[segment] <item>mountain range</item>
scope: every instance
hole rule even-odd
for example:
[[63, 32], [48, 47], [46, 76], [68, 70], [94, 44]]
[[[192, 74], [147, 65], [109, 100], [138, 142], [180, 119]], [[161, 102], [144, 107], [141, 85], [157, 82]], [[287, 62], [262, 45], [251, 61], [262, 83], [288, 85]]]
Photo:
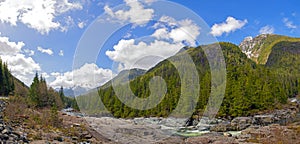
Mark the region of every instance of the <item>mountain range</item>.
[[[287, 99], [291, 97], [299, 96], [300, 88], [300, 39], [291, 37], [271, 34], [265, 34], [252, 38], [248, 37], [244, 39], [239, 46], [226, 42], [222, 42], [218, 43], [222, 50], [226, 64], [226, 85], [225, 96], [218, 114], [220, 116], [237, 116], [250, 115], [259, 111], [264, 110], [273, 109], [287, 103]], [[202, 48], [208, 47], [212, 45], [193, 47], [185, 47], [175, 55], [159, 63], [155, 66], [147, 71], [137, 69], [127, 70], [122, 72], [112, 80], [101, 86], [92, 90], [87, 91], [82, 89], [82, 95], [76, 97], [78, 104], [82, 111], [89, 114], [110, 113], [117, 117], [160, 116], [168, 116], [176, 107], [180, 98], [180, 94], [185, 88], [189, 88], [191, 84], [181, 82], [180, 75], [175, 67], [170, 61], [180, 63], [178, 59], [184, 51], [189, 54], [195, 64], [199, 77], [199, 83], [200, 87], [199, 96], [195, 110], [191, 108], [189, 100], [185, 102], [186, 107], [182, 107], [182, 112], [191, 111], [195, 114], [202, 114], [207, 105], [212, 88], [211, 79], [211, 72], [207, 58]], [[149, 83], [154, 76], [159, 76], [165, 80], [167, 90], [165, 96], [156, 107], [150, 109], [138, 110], [130, 107], [122, 103], [118, 98], [116, 94], [116, 89], [125, 94], [129, 91], [124, 85], [129, 82], [130, 90], [134, 95], [140, 98], [146, 98], [153, 93], [149, 87]], [[24, 96], [28, 94], [28, 88], [24, 83], [13, 77], [15, 87], [14, 94]], [[72, 96], [72, 90], [65, 89], [66, 96]], [[111, 86], [113, 82], [115, 87]]]
[[[238, 46], [234, 44], [225, 42], [220, 42], [219, 44], [222, 50], [226, 64], [227, 78], [225, 96], [218, 114], [220, 116], [237, 116], [250, 115], [262, 110], [273, 109], [286, 103], [288, 98], [298, 96], [300, 89], [299, 83], [300, 81], [299, 71], [300, 49], [300, 39], [285, 36], [270, 34], [265, 34], [252, 38], [248, 37]], [[192, 109], [191, 102], [187, 101], [182, 109], [182, 114], [187, 111], [194, 111], [194, 114], [202, 114], [207, 105], [208, 100], [212, 89], [211, 82], [211, 73], [207, 58], [202, 48], [207, 47], [206, 45], [193, 48], [185, 48], [173, 56], [161, 62], [143, 74], [130, 79], [130, 90], [136, 96], [140, 98], [147, 98], [151, 93], [149, 86], [149, 82], [153, 76], [160, 76], [165, 80], [167, 91], [164, 97], [155, 108], [143, 110], [138, 110], [126, 105], [120, 101], [116, 93], [128, 94], [128, 89], [122, 83], [111, 85], [111, 81], [98, 88], [98, 90], [88, 96], [83, 96], [77, 97], [77, 101], [82, 110], [89, 114], [91, 108], [94, 113], [101, 113], [107, 110], [116, 117], [162, 116], [168, 116], [176, 107], [179, 100], [181, 91], [190, 86], [189, 83], [185, 84], [181, 83], [179, 74], [174, 66], [170, 61], [176, 61], [180, 56], [183, 51], [187, 52], [192, 58], [198, 71], [200, 88], [199, 97], [197, 103], [196, 110]], [[89, 107], [83, 106], [89, 103]]]

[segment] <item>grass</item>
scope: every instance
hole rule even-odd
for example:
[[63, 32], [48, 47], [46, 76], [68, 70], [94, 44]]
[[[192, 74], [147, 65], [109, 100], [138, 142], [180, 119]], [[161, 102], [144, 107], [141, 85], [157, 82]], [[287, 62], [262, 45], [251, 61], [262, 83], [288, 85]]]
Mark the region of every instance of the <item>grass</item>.
[[265, 43], [259, 44], [261, 45], [257, 45], [253, 48], [255, 52], [255, 53], [259, 53], [259, 55], [256, 59], [255, 57], [253, 58], [252, 59], [259, 64], [266, 64], [266, 63], [271, 52], [273, 47], [278, 43], [283, 41], [292, 42], [300, 42], [300, 38], [293, 38], [285, 36], [275, 35], [269, 35], [264, 42]]

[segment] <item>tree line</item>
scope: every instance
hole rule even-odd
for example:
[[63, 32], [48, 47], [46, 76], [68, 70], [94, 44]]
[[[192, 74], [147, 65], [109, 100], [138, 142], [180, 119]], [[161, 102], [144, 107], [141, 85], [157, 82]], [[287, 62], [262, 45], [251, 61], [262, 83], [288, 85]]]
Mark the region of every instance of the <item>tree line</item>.
[[[300, 43], [292, 43], [287, 42], [277, 44], [270, 56], [270, 60], [275, 62], [272, 65], [269, 61], [267, 65], [257, 64], [246, 56], [236, 45], [229, 43], [220, 43], [226, 63], [227, 76], [225, 96], [220, 109], [218, 115], [224, 117], [231, 116], [233, 117], [250, 115], [259, 111], [273, 109], [287, 103], [287, 98], [299, 95], [300, 87], [299, 64], [300, 58], [299, 51]], [[101, 101], [94, 97], [84, 97], [84, 102], [88, 104], [95, 114], [97, 106], [104, 105], [108, 111], [116, 117], [121, 117], [125, 118], [134, 117], [142, 117], [157, 116], [166, 117], [175, 109], [181, 95], [181, 91], [190, 87], [189, 83], [182, 83], [179, 75], [174, 65], [167, 60], [160, 63], [156, 66], [148, 71], [145, 75], [140, 76], [130, 82], [130, 89], [128, 90], [125, 86], [121, 84], [116, 89], [111, 86], [100, 87], [98, 93], [100, 97]], [[150, 95], [149, 82], [153, 76], [160, 76], [166, 81], [167, 87], [167, 92], [163, 100], [154, 108], [146, 110], [138, 110], [130, 107], [121, 102], [116, 94], [116, 90], [120, 93], [126, 94], [131, 90], [136, 97], [146, 98]], [[191, 56], [198, 70], [200, 85], [200, 94], [194, 114], [197, 115], [201, 114], [205, 109], [212, 90], [211, 79], [211, 73], [207, 59], [201, 47], [196, 48], [189, 48], [187, 51]], [[191, 100], [187, 100], [182, 108], [182, 115], [188, 111], [193, 111], [191, 104]], [[222, 92], [218, 90], [218, 86], [213, 86], [217, 89], [213, 93], [217, 95]], [[168, 58], [176, 61], [180, 54]], [[284, 67], [279, 67], [282, 62], [285, 63]], [[286, 48], [293, 48], [293, 50], [287, 51]], [[284, 48], [277, 50], [277, 47]], [[179, 61], [178, 64], [185, 64]], [[98, 113], [104, 112], [99, 110]]]
[[63, 91], [63, 87], [61, 87], [59, 91], [57, 91], [51, 87], [48, 88], [45, 78], [43, 78], [41, 74], [40, 78], [37, 72], [36, 74], [31, 85], [29, 89], [29, 94], [27, 98], [28, 104], [33, 107], [37, 108], [50, 107], [55, 107], [59, 109], [61, 109], [67, 107], [72, 107], [76, 109], [78, 109], [78, 107], [74, 98], [70, 98], [65, 96]]
[[0, 96], [4, 96], [13, 95], [14, 90], [15, 88], [14, 81], [13, 77], [8, 69], [7, 64], [8, 63], [3, 63], [1, 59], [0, 60]]

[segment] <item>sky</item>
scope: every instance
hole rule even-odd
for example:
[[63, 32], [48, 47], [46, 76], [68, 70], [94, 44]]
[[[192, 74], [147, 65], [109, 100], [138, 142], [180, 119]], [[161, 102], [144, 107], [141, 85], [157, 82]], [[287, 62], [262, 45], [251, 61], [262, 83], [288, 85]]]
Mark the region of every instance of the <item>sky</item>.
[[162, 60], [176, 54], [183, 46], [195, 46], [220, 41], [231, 42], [238, 45], [244, 38], [250, 36], [254, 37], [260, 34], [276, 34], [300, 37], [300, 2], [296, 0], [285, 1], [281, 0], [245, 1], [232, 0], [227, 1], [219, 0], [172, 0], [168, 1], [148, 0], [70, 0], [1, 0], [0, 5], [0, 58], [7, 63], [9, 68], [13, 75], [29, 86], [36, 72], [45, 77], [50, 87], [56, 88], [60, 87], [71, 88], [79, 86], [88, 89], [102, 85], [123, 70], [133, 68], [149, 69]]

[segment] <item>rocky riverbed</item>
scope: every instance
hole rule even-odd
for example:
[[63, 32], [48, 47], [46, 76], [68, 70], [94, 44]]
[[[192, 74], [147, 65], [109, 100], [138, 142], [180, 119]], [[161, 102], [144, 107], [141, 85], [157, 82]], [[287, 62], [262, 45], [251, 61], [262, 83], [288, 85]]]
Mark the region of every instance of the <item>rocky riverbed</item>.
[[[277, 110], [262, 113], [246, 117], [237, 117], [231, 120], [225, 119], [212, 119], [204, 118], [193, 122], [194, 126], [182, 127], [185, 123], [187, 119], [173, 118], [158, 118], [154, 117], [150, 118], [120, 119], [109, 117], [79, 117], [82, 115], [74, 115], [70, 113], [59, 112], [59, 116], [62, 120], [63, 126], [63, 130], [56, 130], [46, 131], [41, 128], [31, 128], [25, 125], [15, 124], [8, 125], [4, 122], [2, 113], [8, 103], [0, 99], [0, 142], [13, 143], [85, 143], [160, 143], [165, 144], [172, 143], [185, 144], [212, 143], [216, 144], [231, 143], [285, 143], [289, 144], [300, 143], [300, 118], [299, 109], [300, 105], [299, 101], [295, 101], [288, 106]], [[40, 137], [33, 137], [33, 135], [38, 136]]]
[[5, 123], [3, 119], [3, 112], [5, 109], [6, 104], [7, 106], [7, 102], [4, 100], [0, 100], [0, 142], [3, 143], [28, 143], [29, 141], [27, 139], [26, 134], [23, 133], [23, 132], [16, 130], [10, 125]]
[[91, 127], [107, 138], [118, 143], [198, 143], [269, 143], [281, 141], [284, 143], [300, 143], [298, 136], [300, 133], [300, 124], [299, 126], [300, 116], [299, 111], [300, 105], [299, 101], [293, 101], [287, 106], [280, 109], [262, 113], [246, 117], [237, 117], [231, 120], [225, 119], [213, 119], [203, 118], [197, 121], [193, 121], [194, 125], [189, 127], [182, 127], [185, 123], [187, 119], [171, 118], [155, 118], [157, 117], [147, 118], [119, 119], [108, 117], [99, 117], [101, 118], [89, 117], [85, 118]]

